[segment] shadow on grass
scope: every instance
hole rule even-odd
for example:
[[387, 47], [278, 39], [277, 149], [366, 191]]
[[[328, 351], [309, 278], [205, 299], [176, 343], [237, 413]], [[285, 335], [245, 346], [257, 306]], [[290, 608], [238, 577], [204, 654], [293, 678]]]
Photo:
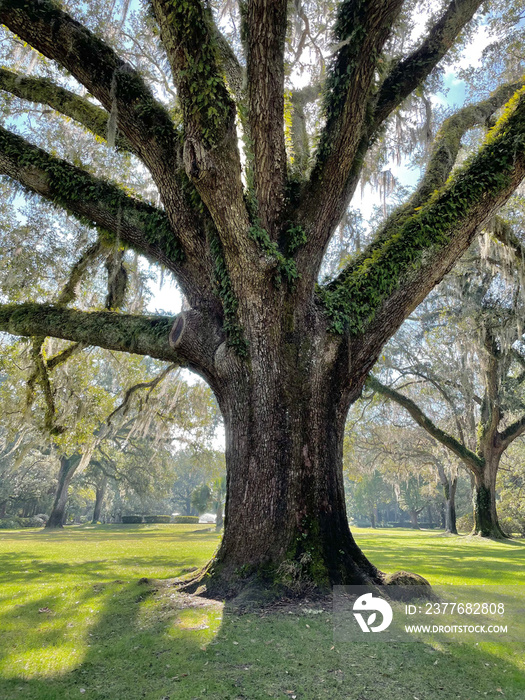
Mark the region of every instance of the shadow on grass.
[[0, 554], [0, 584], [6, 583], [15, 585], [46, 583], [49, 579], [56, 581], [66, 577], [71, 581], [71, 576], [79, 582], [86, 581], [103, 582], [115, 576], [115, 561], [118, 561], [119, 567], [127, 567], [126, 578], [132, 577], [134, 568], [141, 571], [151, 570], [162, 567], [176, 571], [185, 570], [202, 565], [202, 559], [198, 554], [185, 556], [178, 560], [171, 556], [160, 556], [154, 553], [149, 557], [140, 556], [111, 558], [70, 563], [44, 560], [34, 558], [34, 551], [23, 551], [4, 553]]
[[[356, 540], [368, 558], [384, 571], [391, 572], [400, 568], [416, 572], [428, 578], [433, 583], [432, 577], [456, 577], [467, 580], [472, 584], [490, 582], [503, 582], [507, 584], [525, 584], [525, 571], [523, 567], [523, 561], [525, 553], [525, 542], [512, 540], [489, 540], [472, 537], [458, 537], [456, 541], [448, 537], [438, 538], [431, 535], [422, 537], [416, 541], [404, 541], [402, 537], [398, 539], [395, 546], [386, 547], [380, 537], [357, 532]], [[485, 561], [486, 568], [482, 567]]]
[[[517, 664], [521, 659], [501, 650], [491, 653], [478, 647], [456, 644], [437, 649], [423, 643], [388, 645], [353, 643], [334, 645], [331, 613], [313, 614], [314, 603], [281, 612], [239, 615], [227, 604], [222, 612], [208, 601], [177, 597], [171, 589], [161, 589], [157, 594], [145, 585], [112, 583], [85, 589], [82, 604], [88, 604], [103, 594], [104, 601], [87, 635], [88, 644], [71, 666], [51, 677], [35, 677], [34, 671], [24, 669], [24, 660], [44, 647], [58, 655], [63, 645], [68, 651], [66, 617], [61, 628], [43, 633], [38, 645], [28, 650], [7, 650], [13, 662], [8, 674], [11, 678], [0, 680], [0, 697], [4, 700], [175, 700], [199, 700], [212, 697], [218, 700], [252, 700], [295, 697], [299, 700], [404, 700], [416, 697], [420, 700], [472, 700], [481, 697], [521, 700], [525, 697], [525, 679]], [[44, 597], [30, 604], [44, 606], [54, 601]], [[32, 614], [30, 609], [18, 609], [19, 616]], [[18, 652], [22, 657], [22, 663], [16, 664]]]

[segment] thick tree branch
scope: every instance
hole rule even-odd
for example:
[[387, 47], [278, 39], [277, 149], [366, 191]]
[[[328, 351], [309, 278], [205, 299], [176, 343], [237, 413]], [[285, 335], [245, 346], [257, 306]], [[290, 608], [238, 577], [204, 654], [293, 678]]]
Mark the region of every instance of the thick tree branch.
[[254, 184], [261, 226], [266, 229], [272, 239], [276, 239], [277, 231], [276, 224], [279, 220], [284, 202], [284, 187], [286, 175], [286, 157], [284, 135], [284, 54], [287, 14], [287, 0], [246, 0], [244, 12], [245, 49], [247, 54], [248, 110], [249, 132], [253, 150]]
[[471, 129], [476, 126], [485, 125], [491, 116], [507, 102], [511, 99], [515, 92], [522, 88], [524, 83], [520, 82], [501, 85], [486, 100], [464, 107], [444, 121], [432, 145], [432, 149], [428, 165], [415, 194], [408, 203], [408, 207], [414, 208], [419, 206], [431, 196], [433, 191], [445, 184], [456, 163], [463, 136]]
[[[30, 2], [26, 0], [3, 0], [0, 6], [0, 22], [41, 53], [62, 65], [99, 100], [109, 114], [116, 118], [116, 126], [149, 169], [157, 185], [167, 213], [173, 227], [178, 232], [184, 247], [191, 257], [191, 253], [203, 239], [194, 215], [173, 175], [178, 169], [179, 136], [167, 111], [153, 96], [140, 74], [114, 52], [112, 48], [56, 6], [53, 0]], [[203, 257], [202, 249], [197, 257]]]
[[449, 449], [474, 471], [480, 471], [484, 465], [484, 460], [476, 454], [470, 450], [453, 436], [440, 429], [433, 422], [420, 408], [414, 401], [398, 392], [392, 388], [386, 386], [374, 377], [369, 376], [367, 380], [367, 385], [376, 392], [389, 399], [394, 401], [405, 409], [419, 426], [423, 428], [426, 432], [442, 444]]
[[0, 305], [0, 330], [18, 336], [49, 336], [100, 347], [112, 350], [152, 356], [157, 359], [188, 366], [188, 360], [179, 352], [175, 352], [170, 346], [168, 340], [173, 318], [158, 316], [139, 316], [109, 312], [87, 312], [56, 306], [32, 303]]
[[477, 155], [458, 170], [425, 204], [395, 226], [387, 237], [374, 242], [363, 254], [353, 262], [337, 280], [319, 292], [336, 331], [341, 332], [347, 327], [352, 334], [359, 335], [367, 328], [367, 339], [363, 341], [362, 350], [372, 361], [384, 341], [393, 334], [402, 321], [443, 277], [461, 253], [465, 251], [476, 233], [510, 197], [525, 175], [525, 89], [515, 94], [509, 109], [489, 135]]
[[324, 253], [334, 229], [346, 210], [354, 180], [352, 175], [356, 156], [361, 145], [363, 125], [369, 115], [371, 95], [379, 57], [403, 3], [402, 0], [381, 0], [377, 2], [358, 2], [354, 0], [346, 0], [339, 7], [335, 28], [335, 37], [338, 44], [331, 71], [326, 81], [324, 107], [326, 123], [320, 139], [316, 162], [309, 181], [302, 194], [297, 215], [299, 222], [307, 231], [308, 241], [298, 255], [298, 266], [307, 286], [315, 280]]
[[[55, 84], [47, 78], [35, 78], [12, 72], [4, 68], [0, 68], [0, 89], [10, 93], [22, 99], [39, 104], [47, 105], [57, 112], [70, 118], [82, 125], [95, 135], [106, 140], [108, 136], [108, 115], [105, 110], [92, 104], [87, 100], [72, 92]], [[121, 134], [117, 134], [115, 144], [120, 150], [133, 151], [129, 142]]]
[[441, 127], [434, 141], [428, 165], [417, 189], [408, 202], [395, 210], [378, 232], [372, 244], [359, 256], [352, 260], [348, 267], [344, 269], [335, 282], [336, 284], [350, 274], [385, 241], [399, 230], [402, 224], [408, 220], [433, 194], [438, 189], [445, 185], [456, 162], [463, 136], [473, 127], [484, 124], [489, 118], [511, 98], [513, 94], [523, 86], [523, 81], [516, 83], [502, 85], [487, 99], [478, 103], [464, 107], [446, 120]]
[[235, 256], [242, 250], [254, 248], [248, 244], [246, 233], [248, 227], [248, 217], [243, 197], [240, 160], [235, 125], [235, 106], [229, 94], [220, 70], [215, 40], [216, 33], [210, 9], [199, 0], [189, 0], [183, 3], [179, 0], [152, 0], [152, 5], [160, 30], [160, 34], [172, 68], [182, 108], [184, 127], [184, 143], [183, 156], [185, 169], [207, 207], [222, 239]]
[[202, 376], [215, 388], [216, 374], [215, 358], [217, 351], [224, 343], [224, 335], [215, 315], [193, 310], [181, 314], [184, 319], [184, 326], [174, 344], [173, 331], [181, 316], [174, 317], [156, 316], [142, 316], [109, 312], [87, 312], [46, 304], [26, 303], [0, 305], [0, 330], [18, 336], [48, 336], [118, 351], [148, 356], [190, 368]]
[[525, 415], [511, 424], [498, 435], [498, 444], [502, 451], [505, 451], [512, 442], [525, 433]]
[[159, 262], [175, 274], [188, 298], [193, 301], [199, 294], [210, 300], [214, 298], [210, 271], [207, 266], [207, 258], [198, 255], [199, 249], [195, 249], [191, 260], [185, 257], [179, 237], [174, 231], [164, 211], [133, 198], [114, 185], [97, 178], [83, 170], [51, 155], [29, 143], [24, 139], [0, 127], [0, 173], [15, 179], [28, 190], [54, 202], [87, 224], [96, 226], [112, 240], [119, 240], [153, 260]]
[[376, 130], [391, 112], [426, 79], [434, 68], [450, 49], [463, 29], [473, 17], [475, 13], [482, 4], [482, 0], [452, 0], [443, 16], [437, 21], [419, 47], [410, 55], [395, 65], [384, 81], [379, 92], [375, 108], [372, 133]]

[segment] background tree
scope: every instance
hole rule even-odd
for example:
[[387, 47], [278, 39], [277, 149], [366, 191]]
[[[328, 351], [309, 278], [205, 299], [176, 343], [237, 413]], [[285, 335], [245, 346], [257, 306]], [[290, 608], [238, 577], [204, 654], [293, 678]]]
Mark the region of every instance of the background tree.
[[[474, 500], [475, 532], [485, 536], [505, 536], [498, 523], [496, 504], [496, 480], [502, 455], [525, 430], [524, 424], [522, 333], [523, 298], [521, 265], [515, 264], [513, 254], [509, 260], [514, 265], [508, 270], [509, 252], [500, 243], [488, 241], [488, 246], [481, 257], [479, 245], [473, 248], [454, 274], [443, 283], [438, 293], [411, 324], [412, 335], [407, 344], [407, 334], [401, 335], [393, 347], [388, 363], [397, 379], [406, 383], [423, 382], [426, 388], [415, 401], [406, 393], [385, 386], [373, 378], [370, 383], [378, 392], [402, 405], [419, 425], [460, 459], [472, 474], [475, 483]], [[431, 400], [432, 412], [422, 407]], [[521, 257], [521, 244], [518, 248]]]
[[[53, 113], [50, 127], [39, 140], [26, 122], [6, 119], [0, 133], [0, 171], [29, 191], [49, 200], [100, 230], [105, 242], [119, 241], [162, 265], [176, 276], [190, 308], [173, 319], [58, 307], [40, 302], [4, 304], [0, 309], [0, 328], [13, 334], [51, 336], [184, 364], [205, 378], [217, 397], [225, 423], [228, 490], [225, 531], [220, 549], [207, 578], [210, 591], [235, 592], [238, 572], [276, 574], [285, 560], [305, 569], [300, 578], [316, 585], [384, 580], [355, 544], [348, 527], [342, 479], [342, 445], [346, 414], [386, 341], [467, 248], [482, 224], [510, 197], [525, 173], [525, 96], [516, 75], [475, 106], [464, 108], [444, 123], [431, 149], [429, 164], [415, 193], [382, 226], [372, 241], [327, 284], [316, 284], [325, 252], [359, 182], [365, 157], [391, 115], [425, 82], [473, 18], [482, 0], [457, 0], [437, 6], [426, 35], [411, 43], [405, 30], [418, 4], [394, 0], [366, 3], [344, 0], [337, 6], [327, 45], [332, 44], [317, 111], [320, 127], [313, 140], [300, 138], [299, 122], [287, 137], [290, 108], [284, 94], [292, 87], [288, 69], [317, 45], [287, 19], [288, 2], [249, 0], [238, 15], [240, 48], [222, 35], [212, 8], [197, 1], [152, 0], [145, 24], [154, 30], [169, 66], [168, 90], [154, 92], [141, 73], [143, 54], [133, 57], [100, 2], [79, 9], [68, 3], [3, 0], [0, 19], [10, 32], [45, 57], [39, 74], [21, 76], [11, 53], [3, 84], [4, 90], [37, 106], [30, 109], [59, 112], [119, 149], [123, 161], [138, 159], [143, 166], [123, 168], [118, 183], [107, 180], [100, 145], [92, 143], [93, 160], [66, 144], [56, 156], [49, 152], [49, 136], [62, 120]], [[510, 98], [509, 106], [475, 157], [453, 172], [463, 134], [495, 114]], [[146, 201], [135, 177], [146, 168], [153, 180]], [[240, 156], [237, 123], [244, 134], [244, 159]], [[318, 143], [310, 158], [307, 147]]]

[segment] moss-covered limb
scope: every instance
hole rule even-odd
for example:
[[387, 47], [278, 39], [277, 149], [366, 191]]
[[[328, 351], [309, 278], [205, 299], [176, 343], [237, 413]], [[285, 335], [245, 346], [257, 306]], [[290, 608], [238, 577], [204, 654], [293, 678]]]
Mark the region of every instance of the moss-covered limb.
[[495, 112], [511, 99], [515, 92], [523, 87], [524, 81], [500, 85], [490, 97], [480, 102], [465, 107], [459, 110], [445, 121], [437, 134], [433, 144], [430, 159], [422, 180], [409, 204], [413, 208], [419, 206], [438, 188], [445, 184], [456, 162], [457, 156], [461, 146], [461, 141], [465, 133], [476, 126], [484, 125]]
[[23, 0], [3, 0], [0, 6], [0, 21], [41, 53], [62, 65], [99, 100], [108, 113], [116, 116], [118, 130], [130, 143], [134, 151], [149, 169], [157, 185], [170, 221], [189, 256], [198, 260], [204, 258], [204, 241], [196, 216], [182, 190], [182, 186], [174, 174], [180, 167], [180, 136], [166, 108], [157, 101], [139, 73], [117, 55], [111, 47], [60, 9], [53, 0], [44, 0], [34, 3]]
[[509, 425], [509, 426], [499, 433], [498, 438], [498, 447], [501, 447], [502, 451], [506, 450], [512, 442], [525, 433], [525, 416], [521, 417]]
[[426, 203], [393, 226], [388, 236], [373, 243], [333, 282], [319, 291], [319, 296], [332, 322], [332, 330], [342, 333], [346, 327], [353, 333], [360, 334], [371, 322], [384, 324], [386, 328], [395, 328], [420, 300], [433, 288], [468, 245], [477, 231], [511, 195], [525, 174], [525, 90], [520, 90], [509, 102], [504, 114], [490, 133], [480, 151], [453, 174], [444, 186], [432, 195]]
[[248, 122], [254, 157], [254, 187], [258, 208], [258, 216], [262, 225], [274, 241], [277, 236], [277, 226], [284, 204], [284, 190], [286, 175], [286, 158], [284, 128], [284, 53], [287, 17], [287, 0], [251, 0], [246, 4], [243, 19], [247, 65], [248, 95]]
[[358, 139], [365, 108], [379, 58], [392, 26], [400, 11], [402, 3], [396, 0], [384, 0], [372, 3], [361, 0], [346, 0], [339, 5], [334, 31], [334, 36], [338, 48], [324, 88], [324, 110], [326, 117], [326, 125], [321, 136], [318, 157], [319, 164], [323, 164], [333, 151], [338, 151], [339, 140], [348, 136], [347, 132], [351, 129], [354, 133], [354, 139]]
[[372, 131], [376, 130], [394, 109], [426, 79], [433, 69], [451, 48], [464, 27], [468, 24], [478, 9], [482, 4], [482, 0], [451, 0], [450, 4], [442, 16], [431, 29], [418, 48], [411, 54], [396, 64], [384, 80], [379, 92], [374, 113]]
[[[10, 93], [24, 100], [47, 106], [79, 123], [95, 135], [103, 139], [107, 139], [108, 127], [108, 113], [103, 109], [98, 107], [71, 91], [57, 85], [47, 78], [33, 77], [27, 76], [13, 72], [4, 68], [0, 68], [0, 89]], [[117, 133], [115, 144], [120, 150], [133, 152], [133, 150], [128, 140], [119, 133]]]
[[367, 384], [370, 389], [395, 402], [406, 410], [418, 425], [423, 428], [426, 432], [450, 450], [464, 462], [474, 471], [481, 471], [484, 466], [484, 459], [470, 450], [463, 444], [453, 436], [440, 429], [422, 410], [416, 403], [396, 390], [381, 383], [376, 377], [369, 376], [367, 380]]
[[190, 132], [192, 137], [197, 138], [209, 146], [216, 145], [222, 141], [230, 127], [235, 112], [233, 103], [230, 97], [220, 70], [215, 28], [210, 9], [200, 0], [151, 0], [151, 4], [160, 29], [160, 34], [172, 68], [182, 107], [185, 129]]
[[175, 352], [170, 346], [168, 339], [173, 321], [171, 317], [157, 316], [140, 316], [110, 312], [86, 312], [47, 304], [28, 303], [0, 305], [0, 330], [14, 335], [25, 336], [49, 336], [106, 348], [112, 350], [152, 356], [157, 359], [187, 365], [189, 361], [179, 351]]
[[219, 234], [233, 258], [250, 249], [245, 233], [248, 227], [248, 216], [243, 196], [240, 159], [235, 126], [235, 105], [228, 91], [221, 71], [211, 9], [200, 0], [151, 0], [151, 4], [160, 29], [160, 35], [172, 67], [182, 109], [184, 128], [183, 160], [185, 169], [208, 211]]
[[0, 21], [41, 53], [62, 65], [99, 100], [109, 113], [116, 107], [118, 129], [127, 137], [135, 151], [153, 172], [172, 166], [175, 156], [177, 137], [175, 128], [167, 111], [155, 98], [139, 73], [117, 55], [111, 47], [60, 9], [55, 0], [41, 0], [35, 3], [24, 0], [3, 0], [0, 7]]
[[371, 118], [371, 112], [376, 73], [382, 50], [402, 5], [402, 0], [382, 0], [374, 3], [363, 0], [346, 0], [339, 5], [335, 29], [335, 39], [339, 46], [324, 86], [324, 109], [326, 123], [320, 138], [316, 160], [308, 184], [304, 189], [298, 205], [299, 220], [308, 232], [309, 239], [302, 269], [312, 269], [315, 280], [326, 247], [335, 228], [346, 210], [355, 179], [356, 159], [361, 162], [362, 152], [362, 135], [366, 125]]
[[203, 253], [196, 248], [191, 260], [185, 256], [180, 240], [164, 211], [130, 196], [115, 185], [99, 179], [83, 170], [51, 155], [29, 143], [24, 139], [0, 127], [0, 172], [16, 180], [25, 188], [50, 200], [89, 225], [98, 227], [105, 239], [110, 241], [119, 240], [155, 261], [162, 263], [177, 276], [185, 292], [191, 298], [198, 291], [210, 294], [211, 282]]
[[[473, 127], [483, 124], [523, 86], [523, 82], [501, 85], [489, 98], [461, 109], [446, 120], [436, 136], [427, 168], [418, 187], [407, 203], [402, 205], [394, 211], [379, 230], [371, 244], [360, 254], [351, 260], [331, 286], [335, 287], [360, 267], [366, 259], [392, 235], [398, 231], [401, 225], [413, 216], [415, 210], [420, 207], [441, 187], [445, 184], [455, 164], [464, 134]], [[508, 233], [508, 229], [498, 222], [502, 221], [495, 218], [490, 224], [495, 236], [503, 240]], [[516, 242], [515, 236], [512, 240]]]

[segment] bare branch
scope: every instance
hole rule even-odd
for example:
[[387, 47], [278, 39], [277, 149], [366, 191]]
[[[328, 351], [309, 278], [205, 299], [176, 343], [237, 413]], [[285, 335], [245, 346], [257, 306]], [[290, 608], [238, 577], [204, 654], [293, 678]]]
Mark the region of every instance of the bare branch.
[[378, 393], [394, 401], [406, 409], [415, 422], [421, 427], [430, 435], [454, 453], [473, 471], [480, 471], [484, 465], [484, 460], [465, 446], [453, 436], [442, 430], [431, 421], [415, 402], [395, 390], [391, 387], [387, 387], [374, 377], [369, 376], [367, 380], [368, 386]]

